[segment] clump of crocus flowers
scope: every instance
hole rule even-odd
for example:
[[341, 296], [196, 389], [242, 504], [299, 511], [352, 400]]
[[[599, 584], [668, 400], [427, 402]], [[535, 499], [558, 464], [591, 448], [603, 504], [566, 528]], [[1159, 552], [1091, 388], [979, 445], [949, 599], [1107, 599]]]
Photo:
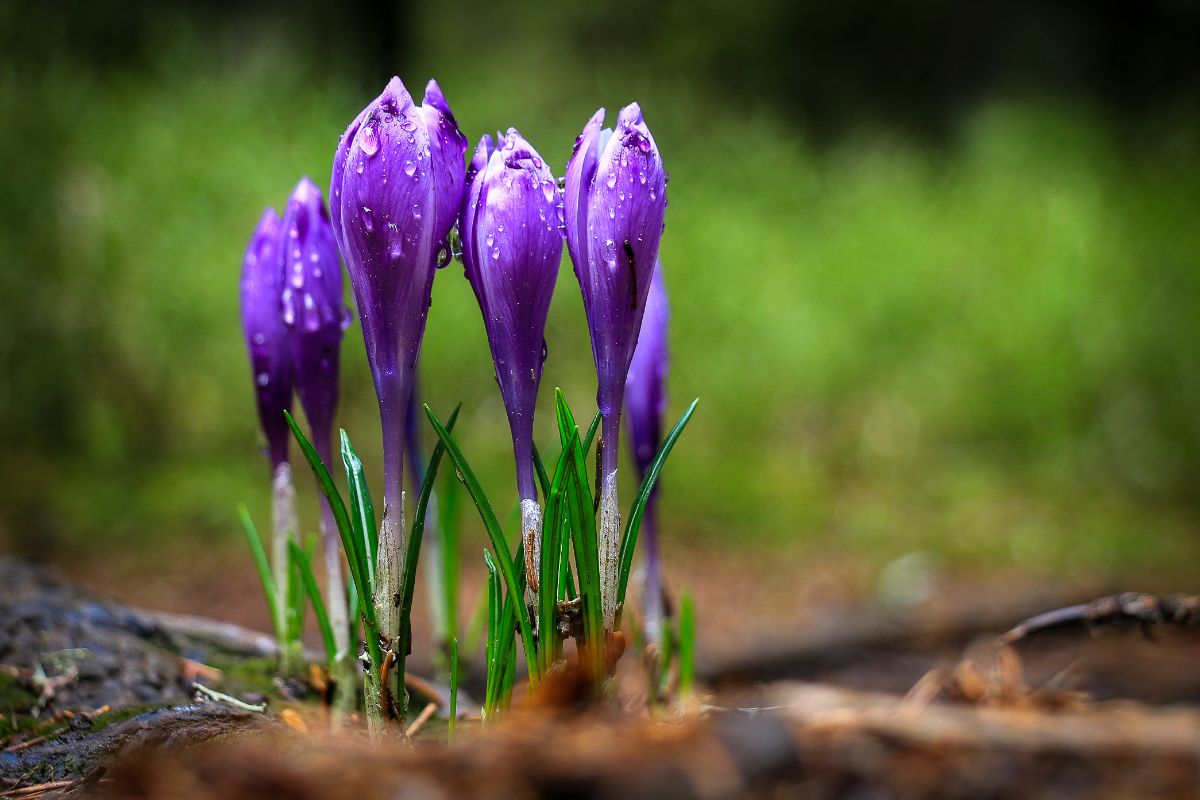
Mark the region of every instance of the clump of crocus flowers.
[[[603, 108], [592, 117], [578, 137], [561, 183], [538, 151], [513, 128], [493, 138], [485, 134], [467, 162], [467, 141], [437, 83], [430, 80], [420, 106], [397, 77], [353, 119], [334, 152], [327, 214], [318, 188], [305, 178], [296, 188], [281, 219], [267, 211], [243, 261], [243, 314], [262, 421], [277, 487], [273, 543], [275, 594], [287, 593], [286, 552], [297, 553], [287, 442], [289, 423], [321, 487], [327, 593], [322, 604], [311, 590], [332, 665], [348, 663], [351, 633], [361, 620], [368, 720], [376, 733], [405, 712], [403, 666], [412, 644], [409, 621], [416, 565], [438, 465], [446, 456], [471, 495], [490, 538], [486, 716], [503, 707], [514, 680], [518, 635], [531, 687], [563, 658], [562, 642], [574, 638], [587, 673], [602, 687], [627, 641], [622, 631], [628, 573], [640, 527], [646, 529], [645, 631], [650, 642], [661, 640], [663, 608], [653, 485], [694, 404], [664, 440], [667, 308], [658, 254], [664, 224], [667, 176], [655, 141], [636, 102], [618, 112], [615, 129], [603, 129]], [[459, 242], [466, 276], [479, 304], [512, 439], [521, 525], [517, 553], [511, 553], [498, 519], [451, 432], [457, 412], [445, 424], [426, 406], [438, 442], [426, 469], [416, 457], [414, 384], [435, 273], [450, 260], [453, 240]], [[555, 419], [561, 453], [544, 464], [535, 443], [535, 410], [546, 356], [545, 327], [565, 240], [581, 288], [597, 374], [597, 415], [585, 435], [558, 392]], [[339, 252], [348, 272], [378, 401], [383, 437], [383, 513], [377, 523], [362, 467], [344, 430], [340, 445], [350, 491], [345, 502], [331, 477], [339, 347], [347, 316], [342, 306]], [[623, 527], [617, 479], [621, 416], [626, 405], [640, 487]], [[311, 430], [307, 437], [289, 416], [293, 389], [299, 397]], [[408, 509], [403, 479], [406, 457], [413, 473], [417, 503]], [[585, 464], [594, 440], [599, 454], [594, 486]], [[343, 579], [343, 553], [350, 571], [350, 609]]]

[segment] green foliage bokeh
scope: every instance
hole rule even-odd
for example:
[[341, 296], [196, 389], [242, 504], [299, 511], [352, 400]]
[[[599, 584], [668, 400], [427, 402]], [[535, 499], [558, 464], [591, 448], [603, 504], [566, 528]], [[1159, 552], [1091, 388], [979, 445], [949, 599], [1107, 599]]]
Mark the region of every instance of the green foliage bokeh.
[[[1115, 128], [1093, 107], [1028, 94], [998, 95], [966, 113], [950, 139], [933, 143], [875, 123], [852, 127], [832, 141], [815, 142], [797, 119], [749, 96], [732, 103], [683, 71], [645, 70], [625, 59], [593, 64], [547, 30], [544, 47], [525, 47], [537, 28], [480, 50], [430, 42], [407, 56], [402, 76], [414, 94], [435, 75], [469, 138], [514, 124], [560, 172], [576, 134], [596, 107], [640, 101], [672, 175], [663, 257], [673, 309], [672, 418], [696, 395], [703, 402], [664, 479], [665, 528], [670, 537], [704, 537], [740, 548], [798, 544], [815, 554], [834, 551], [877, 564], [916, 549], [968, 566], [1111, 574], [1147, 568], [1178, 576], [1199, 551], [1195, 473], [1200, 456], [1200, 150], [1196, 117], [1166, 109], [1133, 128]], [[9, 68], [0, 73], [0, 152], [5, 153], [6, 189], [1, 196], [0, 416], [6, 429], [0, 464], [0, 538], [25, 551], [80, 550], [174, 537], [200, 542], [237, 536], [236, 503], [244, 499], [262, 515], [268, 492], [239, 321], [237, 288], [242, 248], [264, 205], [280, 206], [302, 173], [326, 187], [332, 149], [345, 124], [388, 79], [310, 67], [284, 31], [215, 41], [175, 29], [139, 64], [91, 73], [60, 53], [34, 74]], [[442, 411], [465, 398], [459, 437], [495, 499], [512, 483], [507, 433], [474, 300], [457, 263], [438, 274], [422, 365], [423, 398]], [[551, 314], [540, 436], [552, 440], [551, 388], [561, 385], [581, 415], [595, 390], [582, 307], [566, 255]], [[358, 327], [344, 342], [341, 416], [371, 471], [378, 466], [377, 417]]]

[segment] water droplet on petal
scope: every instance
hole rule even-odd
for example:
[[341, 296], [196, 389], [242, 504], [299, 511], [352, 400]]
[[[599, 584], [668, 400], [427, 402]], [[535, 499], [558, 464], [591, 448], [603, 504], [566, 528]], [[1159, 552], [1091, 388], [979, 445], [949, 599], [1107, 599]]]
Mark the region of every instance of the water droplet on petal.
[[414, 203], [412, 207], [412, 211], [414, 218], [419, 219], [421, 218], [421, 208], [419, 203]]
[[488, 247], [492, 246], [495, 241], [495, 237], [492, 233], [488, 233], [485, 238], [485, 242]]
[[411, 160], [406, 160], [404, 164], [404, 171], [407, 175], [411, 176], [415, 175], [417, 167], [415, 162]]
[[495, 261], [499, 259], [500, 252], [499, 248], [492, 248], [492, 257]]
[[379, 145], [376, 130], [372, 127], [364, 127], [358, 140], [359, 146], [363, 153], [369, 156], [375, 155], [378, 150]]
[[263, 387], [267, 386], [270, 381], [268, 373], [264, 372], [259, 372], [256, 376], [256, 381], [258, 386]]
[[606, 183], [609, 188], [614, 188], [616, 184], [616, 176], [615, 172], [609, 172]]
[[610, 266], [615, 266], [616, 262], [616, 245], [614, 239], [606, 239], [603, 244], [601, 251], [601, 255], [604, 261]]

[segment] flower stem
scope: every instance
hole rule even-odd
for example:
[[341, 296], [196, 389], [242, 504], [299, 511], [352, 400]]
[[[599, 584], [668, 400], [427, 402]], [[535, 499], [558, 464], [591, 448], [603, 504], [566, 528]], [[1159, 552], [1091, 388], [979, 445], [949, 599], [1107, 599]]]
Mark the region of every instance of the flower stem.
[[[407, 548], [407, 531], [405, 520], [403, 477], [404, 472], [405, 420], [411, 384], [392, 373], [378, 384], [383, 441], [384, 481], [384, 511], [380, 529], [376, 566], [375, 605], [380, 633], [389, 648], [400, 647], [401, 605]], [[403, 712], [403, 680], [396, 670], [389, 673], [383, 695], [395, 698]], [[401, 659], [406, 654], [396, 653]]]
[[274, 466], [272, 501], [272, 568], [275, 586], [275, 612], [280, 658], [279, 670], [288, 676], [298, 667], [302, 657], [301, 643], [291, 633], [297, 623], [296, 612], [289, 602], [289, 580], [290, 574], [289, 541], [296, 541], [297, 519], [296, 501], [290, 466], [287, 461], [280, 461]]
[[614, 630], [616, 614], [616, 599], [619, 569], [620, 529], [620, 516], [617, 493], [617, 462], [619, 439], [620, 413], [618, 404], [617, 410], [602, 416], [600, 447], [600, 526], [598, 532], [599, 566], [604, 629], [606, 633]]

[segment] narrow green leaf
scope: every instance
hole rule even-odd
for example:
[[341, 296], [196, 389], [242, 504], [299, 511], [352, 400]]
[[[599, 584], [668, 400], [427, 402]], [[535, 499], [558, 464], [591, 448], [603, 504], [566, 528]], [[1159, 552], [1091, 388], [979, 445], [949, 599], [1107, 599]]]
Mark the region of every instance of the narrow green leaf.
[[582, 451], [585, 458], [590, 451], [594, 440], [599, 430], [602, 417], [601, 413], [597, 411], [592, 420], [584, 437]]
[[681, 601], [679, 618], [679, 693], [681, 697], [690, 694], [693, 688], [695, 672], [695, 616], [693, 600], [690, 592], [684, 592]]
[[345, 505], [326, 467], [289, 412], [285, 412], [285, 417], [318, 482], [320, 488], [330, 504], [343, 549], [347, 556], [351, 577], [359, 586], [359, 609], [367, 628], [365, 637], [372, 663], [380, 665], [383, 657], [378, 645], [378, 627], [374, 606], [369, 593], [363, 590], [373, 584], [366, 574], [367, 568], [362, 543], [355, 538], [353, 526], [347, 513]]
[[449, 673], [449, 703], [448, 726], [448, 740], [453, 741], [455, 727], [457, 716], [458, 686], [458, 642], [456, 636], [452, 636], [451, 641]]
[[252, 554], [271, 615], [272, 622], [277, 640], [281, 647], [285, 644], [286, 633], [283, 629], [283, 625], [275, 594], [275, 585], [268, 560], [261, 539], [245, 505], [239, 503], [238, 510], [244, 532]]
[[488, 623], [485, 655], [487, 671], [484, 708], [486, 717], [491, 717], [494, 712], [501, 681], [498, 666], [499, 643], [501, 635], [501, 613], [502, 605], [500, 579], [496, 565], [489, 551], [484, 549], [484, 558], [488, 573], [488, 586], [487, 599]]
[[[567, 490], [568, 501], [572, 522], [572, 539], [574, 547], [582, 608], [585, 637], [593, 674], [598, 677], [603, 673], [604, 643], [603, 613], [599, 574], [599, 558], [594, 503], [588, 481], [581, 445], [573, 448], [574, 471]], [[556, 414], [564, 447], [572, 440], [579, 441], [579, 431], [561, 390], [556, 390]]]
[[[460, 558], [459, 551], [459, 516], [458, 512], [461, 490], [453, 470], [448, 470], [442, 481], [443, 488], [438, 498], [439, 522], [438, 530], [442, 546], [443, 592], [441, 600], [443, 617], [446, 623], [446, 631], [452, 637], [456, 637], [459, 631], [458, 608], [457, 609]], [[468, 647], [467, 652], [473, 652], [474, 648]]]
[[561, 550], [562, 520], [565, 502], [564, 487], [568, 473], [568, 465], [573, 463], [573, 453], [578, 441], [573, 439], [561, 454], [548, 488], [546, 513], [543, 520], [543, 538], [539, 571], [539, 636], [538, 645], [542, 671], [547, 670], [557, 658], [560, 650], [560, 639], [557, 628], [557, 609], [559, 569], [559, 554]]
[[345, 430], [340, 428], [341, 454], [347, 477], [348, 492], [350, 504], [350, 515], [354, 530], [355, 540], [362, 543], [362, 551], [367, 565], [366, 576], [371, 583], [367, 588], [373, 596], [376, 567], [376, 555], [378, 551], [378, 528], [368, 484], [366, 480], [361, 460], [354, 449]]
[[673, 649], [675, 645], [676, 634], [669, 618], [664, 618], [661, 622], [663, 628], [661, 632], [661, 649], [659, 655], [659, 673], [656, 684], [653, 688], [656, 697], [660, 697], [667, 691], [670, 674], [671, 661], [674, 656]]
[[645, 475], [628, 517], [626, 528], [620, 547], [617, 601], [618, 610], [624, 603], [642, 516], [651, 493], [666, 460], [694, 412], [699, 402], [698, 397], [691, 404], [668, 435]]
[[[486, 496], [473, 471], [450, 434], [428, 406], [424, 405], [425, 412], [437, 435], [445, 445], [446, 449], [473, 499], [491, 541], [496, 562], [510, 595], [519, 600], [521, 596], [512, 558], [508, 550], [507, 541]], [[537, 679], [535, 641], [528, 613], [523, 602], [515, 602], [515, 608], [531, 682]]]
[[312, 605], [323, 640], [328, 664], [331, 670], [337, 659], [337, 652], [336, 641], [320, 591], [312, 571], [309, 556], [293, 541], [289, 540], [289, 555], [299, 574], [304, 589]]
[[[421, 550], [425, 525], [425, 520], [437, 473], [445, 448], [444, 442], [439, 441], [435, 447], [425, 473], [414, 515], [406, 552], [405, 571], [402, 584], [402, 600], [400, 617], [402, 629], [400, 633], [402, 645], [397, 655], [402, 659], [411, 652], [411, 612], [415, 591], [417, 568]], [[447, 432], [452, 431], [461, 408], [460, 402], [447, 421]]]

